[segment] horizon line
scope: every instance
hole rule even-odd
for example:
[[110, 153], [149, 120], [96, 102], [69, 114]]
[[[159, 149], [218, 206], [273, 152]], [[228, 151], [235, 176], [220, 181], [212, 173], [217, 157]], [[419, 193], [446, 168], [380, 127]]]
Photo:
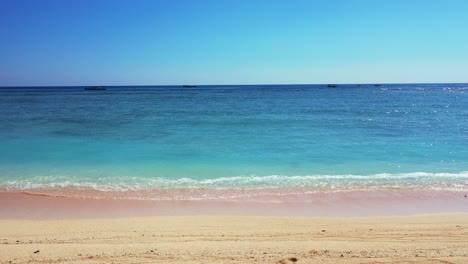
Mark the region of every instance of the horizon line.
[[115, 86], [124, 87], [143, 87], [166, 86], [182, 86], [186, 85], [207, 86], [254, 86], [258, 85], [269, 86], [292, 85], [327, 85], [331, 84], [340, 85], [373, 85], [377, 84], [382, 85], [408, 84], [468, 84], [468, 82], [400, 82], [393, 82], [385, 83], [373, 82], [371, 83], [293, 83], [261, 84], [199, 84], [126, 84], [120, 85], [112, 84], [106, 85], [102, 84], [96, 85], [97, 84], [89, 85], [24, 85], [0, 86], [0, 88], [24, 88], [47, 87], [79, 87], [100, 86], [111, 87]]

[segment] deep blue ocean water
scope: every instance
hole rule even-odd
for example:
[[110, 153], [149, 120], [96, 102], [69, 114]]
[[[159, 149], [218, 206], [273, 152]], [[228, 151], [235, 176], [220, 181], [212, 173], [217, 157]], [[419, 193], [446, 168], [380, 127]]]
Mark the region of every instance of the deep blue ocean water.
[[334, 89], [321, 85], [227, 86], [202, 86], [194, 88], [185, 88], [173, 86], [141, 87], [110, 87], [105, 91], [86, 91], [81, 87], [34, 87], [0, 88], [0, 188], [18, 190], [51, 187], [90, 187], [103, 190], [112, 189], [141, 189], [163, 187], [205, 187], [228, 188], [282, 186], [301, 186], [339, 188], [350, 185], [385, 188], [415, 188], [468, 189], [468, 84], [393, 84], [380, 86], [366, 85], [339, 85]]

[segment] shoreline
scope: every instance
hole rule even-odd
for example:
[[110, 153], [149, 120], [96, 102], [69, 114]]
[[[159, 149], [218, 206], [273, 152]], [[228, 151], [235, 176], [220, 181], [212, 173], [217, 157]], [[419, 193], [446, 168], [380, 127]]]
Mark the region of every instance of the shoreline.
[[428, 191], [406, 190], [380, 190], [378, 191], [362, 191], [324, 192], [301, 194], [292, 194], [281, 196], [267, 195], [254, 198], [250, 197], [234, 200], [223, 199], [213, 200], [142, 200], [102, 198], [98, 199], [55, 196], [42, 193], [0, 191], [0, 219], [23, 219], [40, 220], [63, 219], [100, 218], [115, 218], [169, 216], [222, 215], [297, 217], [367, 217], [390, 216], [410, 216], [414, 215], [468, 213], [468, 202], [467, 193], [463, 191]]

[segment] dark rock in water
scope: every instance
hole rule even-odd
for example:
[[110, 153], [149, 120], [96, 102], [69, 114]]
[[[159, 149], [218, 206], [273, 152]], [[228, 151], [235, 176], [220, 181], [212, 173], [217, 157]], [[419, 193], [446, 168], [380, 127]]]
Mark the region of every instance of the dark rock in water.
[[328, 84], [327, 87], [330, 88], [335, 88], [338, 86], [335, 84]]
[[92, 86], [84, 88], [86, 90], [105, 90], [107, 89], [103, 86]]
[[374, 84], [375, 87], [380, 87], [382, 85], [380, 84]]
[[197, 85], [183, 85], [184, 88], [193, 88], [197, 87]]

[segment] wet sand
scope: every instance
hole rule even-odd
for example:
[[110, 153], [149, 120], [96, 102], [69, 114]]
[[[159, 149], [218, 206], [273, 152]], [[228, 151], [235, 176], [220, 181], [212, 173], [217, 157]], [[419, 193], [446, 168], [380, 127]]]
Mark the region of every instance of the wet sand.
[[383, 190], [375, 191], [331, 192], [277, 196], [250, 197], [236, 200], [172, 200], [164, 201], [113, 199], [90, 199], [71, 197], [60, 197], [48, 195], [40, 192], [29, 193], [13, 192], [0, 192], [0, 219], [54, 219], [136, 217], [160, 216], [195, 215], [292, 216], [324, 217], [375, 216], [400, 216], [420, 214], [459, 213], [468, 213], [468, 200], [466, 192], [434, 191]]

